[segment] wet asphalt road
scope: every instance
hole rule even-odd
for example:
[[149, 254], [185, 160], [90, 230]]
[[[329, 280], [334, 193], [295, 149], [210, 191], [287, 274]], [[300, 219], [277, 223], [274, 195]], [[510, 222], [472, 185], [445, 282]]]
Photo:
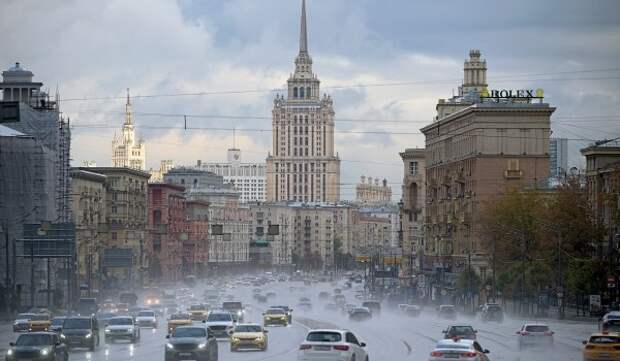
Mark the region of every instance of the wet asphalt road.
[[[572, 322], [547, 321], [555, 334], [554, 347], [544, 346], [518, 351], [516, 332], [524, 320], [507, 319], [502, 323], [483, 323], [478, 319], [461, 317], [454, 322], [437, 319], [432, 310], [425, 311], [417, 319], [386, 311], [369, 321], [361, 322], [352, 322], [338, 311], [323, 311], [324, 302], [318, 300], [318, 293], [324, 290], [331, 292], [334, 287], [328, 284], [319, 284], [299, 290], [302, 286], [301, 282], [276, 282], [262, 286], [263, 292], [274, 291], [277, 296], [266, 304], [258, 304], [252, 299], [251, 288], [227, 288], [224, 293], [233, 295], [247, 305], [246, 322], [262, 323], [262, 310], [272, 304], [287, 304], [295, 309], [300, 297], [309, 297], [313, 304], [313, 311], [294, 310], [294, 323], [286, 327], [269, 327], [269, 349], [265, 352], [230, 352], [227, 340], [219, 340], [219, 360], [269, 361], [296, 360], [298, 347], [309, 329], [334, 327], [347, 328], [355, 332], [366, 344], [371, 360], [427, 360], [435, 344], [442, 336], [441, 332], [449, 323], [470, 324], [479, 331], [478, 339], [483, 347], [491, 351], [490, 360], [522, 361], [566, 361], [581, 360], [582, 341], [597, 329], [595, 324]], [[101, 346], [94, 352], [83, 350], [71, 350], [70, 361], [88, 360], [93, 361], [105, 360], [114, 361], [132, 360], [137, 361], [154, 361], [163, 360], [166, 340], [166, 320], [161, 320], [158, 329], [141, 328], [141, 340], [134, 345], [121, 341], [110, 344], [103, 343], [103, 331]], [[17, 335], [12, 333], [10, 323], [2, 323], [0, 327], [0, 354], [4, 355], [8, 342], [15, 340]], [[348, 302], [357, 303], [352, 290], [344, 290]], [[204, 287], [196, 286], [194, 294], [201, 295]], [[289, 286], [296, 286], [296, 291], [290, 291]]]

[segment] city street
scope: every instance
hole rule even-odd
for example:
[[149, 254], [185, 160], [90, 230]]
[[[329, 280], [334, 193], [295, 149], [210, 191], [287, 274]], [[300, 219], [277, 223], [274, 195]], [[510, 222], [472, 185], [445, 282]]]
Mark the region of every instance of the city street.
[[[309, 328], [347, 328], [357, 334], [367, 345], [371, 360], [427, 360], [435, 344], [442, 336], [442, 331], [449, 324], [471, 324], [478, 332], [478, 339], [482, 346], [490, 351], [489, 359], [514, 361], [523, 360], [581, 360], [582, 341], [597, 329], [595, 324], [549, 321], [549, 325], [555, 333], [554, 346], [518, 350], [516, 333], [523, 320], [507, 319], [502, 323], [484, 323], [477, 319], [459, 317], [455, 322], [436, 319], [434, 310], [426, 309], [418, 318], [409, 318], [384, 309], [381, 315], [364, 322], [351, 322], [340, 311], [332, 312], [322, 310], [324, 303], [318, 300], [318, 292], [323, 291], [332, 292], [334, 287], [324, 283], [301, 290], [289, 291], [289, 286], [302, 287], [302, 282], [280, 282], [268, 284], [262, 288], [264, 292], [273, 291], [278, 295], [266, 304], [257, 305], [252, 299], [250, 289], [227, 289], [224, 294], [232, 294], [247, 305], [246, 322], [262, 322], [261, 311], [271, 304], [289, 304], [293, 309], [293, 324], [288, 327], [269, 327], [269, 349], [265, 352], [242, 352], [230, 353], [228, 341], [219, 341], [219, 360], [295, 360], [299, 345]], [[164, 359], [165, 335], [165, 322], [162, 318], [157, 330], [142, 328], [142, 340], [134, 346], [120, 341], [113, 344], [103, 344], [93, 353], [83, 350], [71, 351], [70, 360], [111, 360], [115, 361], [130, 360], [156, 361]], [[3, 355], [9, 342], [17, 337], [10, 331], [10, 324], [3, 324], [0, 335]], [[312, 300], [313, 311], [305, 312], [295, 309], [299, 298], [305, 296]], [[359, 303], [353, 296], [353, 291], [344, 290], [348, 302]], [[201, 294], [203, 287], [196, 287], [195, 294]]]

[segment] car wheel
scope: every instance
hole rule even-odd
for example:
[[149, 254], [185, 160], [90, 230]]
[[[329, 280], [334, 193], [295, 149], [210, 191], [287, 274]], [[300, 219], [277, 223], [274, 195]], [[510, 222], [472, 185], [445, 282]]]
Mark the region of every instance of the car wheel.
[[369, 361], [369, 356], [366, 356], [365, 359], [365, 361]]
[[356, 360], [356, 356], [357, 355], [353, 354], [351, 360], [351, 361], [355, 361]]

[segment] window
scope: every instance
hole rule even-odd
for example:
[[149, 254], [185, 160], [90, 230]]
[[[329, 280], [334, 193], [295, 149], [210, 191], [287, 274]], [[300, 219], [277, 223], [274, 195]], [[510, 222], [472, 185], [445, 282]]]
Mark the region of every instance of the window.
[[298, 88], [296, 87], [294, 87], [293, 92], [293, 97], [296, 98], [298, 97]]
[[409, 165], [409, 171], [410, 175], [417, 175], [418, 171], [418, 162], [416, 161], [411, 161]]
[[[306, 90], [306, 94], [307, 98], [310, 98], [311, 94], [311, 90], [310, 87], [307, 87]], [[307, 119], [306, 120], [307, 122]]]
[[304, 93], [306, 92], [303, 90], [306, 90], [302, 87], [299, 88], [300, 93], [299, 94], [300, 98], [304, 98], [305, 97]]
[[359, 345], [359, 343], [357, 339], [351, 332], [347, 332], [346, 335], [346, 342], [352, 344]]

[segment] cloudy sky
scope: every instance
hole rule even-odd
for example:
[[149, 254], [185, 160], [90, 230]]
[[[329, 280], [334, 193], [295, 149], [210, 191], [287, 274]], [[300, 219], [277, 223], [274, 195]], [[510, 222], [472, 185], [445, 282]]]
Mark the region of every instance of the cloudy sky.
[[[135, 121], [147, 144], [147, 166], [156, 168], [161, 159], [172, 159], [178, 164], [194, 165], [197, 159], [224, 162], [226, 149], [232, 145], [232, 132], [226, 129], [237, 127], [237, 142], [246, 161], [263, 161], [270, 147], [271, 110], [276, 89], [284, 86], [298, 49], [300, 0], [45, 0], [1, 0], [0, 5], [0, 66], [5, 69], [18, 60], [53, 92], [59, 86], [63, 110], [71, 119], [73, 130], [72, 156], [76, 165], [91, 159], [102, 165], [110, 165], [112, 135], [122, 125], [125, 89], [130, 87], [132, 95], [166, 95], [134, 98]], [[461, 82], [463, 61], [471, 48], [479, 48], [487, 60], [490, 88], [544, 88], [547, 101], [558, 108], [552, 119], [553, 135], [570, 138], [571, 164], [582, 164], [578, 150], [593, 139], [620, 137], [620, 2], [615, 0], [426, 1], [408, 0], [308, 0], [309, 46], [315, 69], [326, 92], [334, 97], [337, 124], [336, 147], [342, 160], [342, 190], [345, 198], [352, 198], [355, 183], [361, 174], [388, 178], [398, 199], [402, 170], [398, 153], [407, 147], [423, 146], [424, 141], [418, 130], [432, 120], [437, 99], [449, 97]], [[198, 129], [182, 130], [183, 118], [178, 114], [189, 114], [188, 126], [198, 128], [225, 128], [221, 130]], [[388, 132], [384, 134], [346, 132], [351, 130]]]

